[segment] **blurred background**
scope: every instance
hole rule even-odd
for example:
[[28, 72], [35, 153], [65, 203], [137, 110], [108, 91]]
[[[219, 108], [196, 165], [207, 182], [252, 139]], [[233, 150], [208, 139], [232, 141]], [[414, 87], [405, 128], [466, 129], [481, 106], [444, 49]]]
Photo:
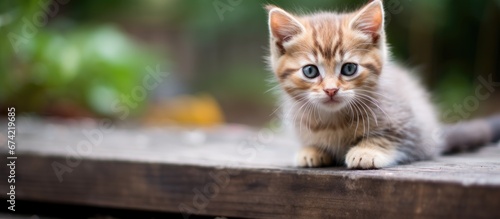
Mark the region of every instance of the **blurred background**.
[[[312, 12], [318, 10], [354, 10], [367, 1], [333, 0], [299, 1], [295, 0], [246, 1], [242, 0], [187, 1], [175, 0], [145, 0], [141, 1], [115, 0], [102, 1], [38, 0], [14, 1], [0, 1], [0, 110], [5, 116], [7, 107], [15, 106], [18, 114], [39, 117], [86, 118], [107, 118], [136, 121], [148, 125], [211, 125], [225, 123], [239, 123], [257, 127], [266, 125], [271, 119], [276, 106], [272, 92], [267, 92], [272, 86], [267, 82], [271, 75], [264, 62], [268, 40], [266, 14], [263, 5], [271, 3], [293, 12]], [[479, 78], [500, 81], [499, 53], [500, 49], [500, 0], [461, 1], [443, 0], [385, 0], [387, 34], [395, 60], [409, 67], [415, 68], [425, 85], [433, 92], [435, 101], [443, 112], [454, 110], [454, 104], [464, 105], [468, 97], [477, 97], [476, 88], [481, 85]], [[476, 108], [460, 118], [491, 114], [500, 111], [500, 93], [493, 88], [485, 99], [479, 100]], [[451, 122], [457, 118], [448, 116], [444, 119]]]

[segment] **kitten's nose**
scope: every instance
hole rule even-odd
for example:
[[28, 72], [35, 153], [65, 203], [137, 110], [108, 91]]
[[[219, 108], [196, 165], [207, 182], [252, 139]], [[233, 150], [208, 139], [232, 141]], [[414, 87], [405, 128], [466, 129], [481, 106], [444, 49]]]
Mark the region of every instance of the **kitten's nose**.
[[323, 89], [326, 94], [331, 97], [333, 97], [337, 93], [339, 89], [337, 88], [331, 88], [327, 89]]

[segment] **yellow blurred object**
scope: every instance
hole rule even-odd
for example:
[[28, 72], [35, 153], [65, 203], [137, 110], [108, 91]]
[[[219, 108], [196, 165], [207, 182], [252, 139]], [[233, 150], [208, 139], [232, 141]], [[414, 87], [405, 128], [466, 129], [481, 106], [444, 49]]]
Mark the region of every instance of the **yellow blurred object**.
[[182, 125], [205, 126], [217, 125], [224, 122], [223, 114], [216, 100], [212, 96], [205, 94], [195, 96], [185, 95], [176, 97], [167, 101], [154, 105], [152, 105], [145, 116], [145, 121], [146, 125]]

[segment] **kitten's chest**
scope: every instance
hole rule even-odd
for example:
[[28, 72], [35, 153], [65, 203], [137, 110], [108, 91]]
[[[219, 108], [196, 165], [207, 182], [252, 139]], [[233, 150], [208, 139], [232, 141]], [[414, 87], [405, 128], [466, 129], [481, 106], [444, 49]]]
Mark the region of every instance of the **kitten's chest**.
[[355, 118], [351, 118], [344, 116], [321, 115], [321, 117], [316, 118], [312, 116], [306, 117], [308, 119], [296, 120], [294, 126], [295, 132], [298, 136], [303, 146], [312, 146], [337, 150], [340, 148], [348, 148], [352, 146], [358, 138], [355, 136], [362, 136], [363, 123], [355, 121]]
[[351, 146], [356, 139], [353, 132], [352, 134], [349, 130], [339, 129], [329, 129], [313, 130], [306, 128], [301, 128], [303, 129], [297, 128], [296, 132], [299, 136], [301, 141], [304, 146], [314, 146], [324, 148], [334, 149], [339, 148], [347, 148]]

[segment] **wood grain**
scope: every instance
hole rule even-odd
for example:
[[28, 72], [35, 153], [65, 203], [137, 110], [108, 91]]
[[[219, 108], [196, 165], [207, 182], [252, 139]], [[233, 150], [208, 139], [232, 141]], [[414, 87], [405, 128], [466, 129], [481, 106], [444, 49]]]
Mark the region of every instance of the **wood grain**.
[[[38, 123], [31, 121], [21, 128], [18, 137], [18, 157], [16, 169], [16, 199], [95, 206], [183, 213], [186, 217], [197, 214], [206, 215], [257, 218], [328, 218], [332, 217], [419, 218], [500, 218], [500, 147], [492, 146], [475, 153], [444, 157], [433, 160], [379, 170], [347, 170], [343, 168], [298, 169], [291, 166], [295, 145], [275, 132], [273, 139], [268, 141], [250, 140], [258, 138], [259, 130], [250, 131], [238, 126], [221, 127], [216, 129], [191, 131], [187, 135], [184, 130], [162, 129], [115, 129], [104, 134], [102, 141], [87, 154], [80, 154], [81, 162], [77, 165], [70, 167], [66, 158], [72, 154], [65, 147], [75, 147], [86, 138], [80, 133], [85, 129], [92, 130], [92, 126]], [[71, 168], [71, 172], [63, 173], [61, 182], [52, 168], [55, 162]], [[7, 176], [7, 166], [0, 165], [0, 174]], [[0, 188], [5, 190], [8, 186], [6, 180], [0, 180]], [[184, 135], [190, 136], [188, 143], [182, 140]], [[1, 151], [5, 157], [4, 146]]]

